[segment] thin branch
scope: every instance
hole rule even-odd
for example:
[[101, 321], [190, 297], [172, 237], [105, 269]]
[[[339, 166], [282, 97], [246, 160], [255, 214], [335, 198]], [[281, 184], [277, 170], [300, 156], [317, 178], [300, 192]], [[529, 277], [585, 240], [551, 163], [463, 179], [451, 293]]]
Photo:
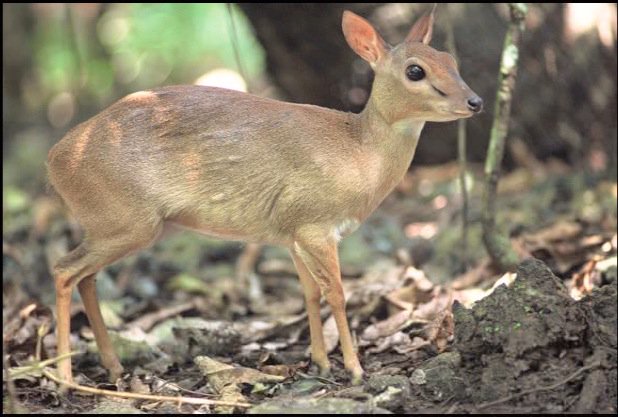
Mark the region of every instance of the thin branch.
[[245, 71], [240, 58], [239, 45], [233, 12], [233, 8], [231, 3], [227, 3], [227, 8], [229, 19], [229, 24], [228, 28], [231, 35], [232, 45], [237, 66], [240, 74], [244, 79], [246, 83], [247, 87], [247, 92], [250, 92], [249, 84], [249, 80], [246, 72]]
[[3, 350], [2, 354], [3, 358], [2, 362], [3, 364], [3, 369], [6, 374], [7, 402], [7, 407], [6, 411], [10, 414], [15, 414], [17, 407], [17, 397], [15, 393], [15, 387], [13, 381], [13, 377], [9, 371], [10, 369], [8, 358], [9, 357], [8, 352], [6, 348], [6, 342], [3, 337]]
[[59, 379], [52, 371], [46, 368], [42, 371], [46, 377], [59, 384], [68, 388], [97, 395], [104, 395], [110, 397], [115, 397], [156, 401], [164, 401], [177, 403], [178, 405], [185, 404], [215, 405], [239, 407], [247, 408], [252, 406], [252, 404], [240, 402], [213, 400], [201, 398], [178, 396], [176, 397], [124, 392], [113, 391], [90, 387], [80, 385]]
[[543, 386], [528, 390], [518, 393], [487, 403], [482, 404], [476, 408], [479, 410], [492, 406], [503, 403], [522, 396], [536, 392], [550, 390], [554, 389], [560, 386], [565, 384], [571, 380], [575, 378], [586, 371], [600, 367], [601, 363], [597, 361], [581, 368], [566, 378], [548, 386]]
[[36, 372], [42, 372], [47, 366], [52, 365], [60, 360], [76, 355], [84, 353], [77, 351], [75, 352], [71, 352], [52, 358], [43, 361], [37, 360], [33, 363], [29, 365], [8, 368], [7, 372], [10, 377], [14, 379], [22, 375], [30, 374]]
[[[467, 162], [466, 157], [466, 145], [467, 141], [466, 134], [466, 119], [459, 119], [458, 123], [457, 140], [458, 146], [459, 178], [460, 188], [462, 196], [462, 230], [461, 253], [461, 258], [465, 269], [467, 269], [467, 256], [468, 234], [468, 195], [466, 185]], [[446, 44], [448, 49], [455, 59], [458, 60], [452, 19], [448, 9], [448, 5], [445, 5], [446, 17]]]
[[494, 117], [485, 167], [486, 182], [483, 197], [482, 221], [483, 229], [483, 240], [490, 257], [499, 268], [505, 270], [514, 270], [518, 261], [507, 237], [501, 235], [496, 226], [495, 214], [496, 210], [496, 192], [508, 129], [512, 96], [515, 84], [519, 54], [519, 47], [523, 30], [527, 7], [525, 3], [509, 3], [510, 15], [510, 24], [505, 38], [501, 61], [497, 92], [494, 113]]
[[148, 331], [158, 323], [166, 319], [180, 314], [186, 311], [198, 307], [198, 299], [195, 298], [190, 301], [179, 305], [160, 309], [154, 312], [146, 314], [131, 322], [126, 324], [127, 327], [137, 327], [144, 331]]

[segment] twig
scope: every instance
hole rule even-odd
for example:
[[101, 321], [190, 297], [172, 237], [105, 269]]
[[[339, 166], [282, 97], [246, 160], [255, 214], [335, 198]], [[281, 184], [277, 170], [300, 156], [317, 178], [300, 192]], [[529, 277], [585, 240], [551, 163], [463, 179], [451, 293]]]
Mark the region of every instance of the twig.
[[466, 119], [459, 119], [458, 124], [458, 159], [460, 167], [460, 173], [459, 177], [462, 196], [462, 251], [461, 255], [464, 266], [464, 270], [467, 270], [468, 264], [467, 256], [468, 234], [468, 214], [469, 210], [468, 197], [468, 193], [466, 183], [467, 166], [466, 155], [467, 150], [466, 123]]
[[[326, 398], [332, 396], [339, 396], [346, 392], [351, 391], [358, 390], [358, 386], [349, 386], [351, 387], [346, 387], [339, 390], [327, 391], [311, 397], [318, 399]], [[337, 384], [340, 385], [342, 384]]]
[[175, 316], [186, 311], [197, 307], [198, 301], [197, 299], [193, 299], [192, 301], [171, 307], [162, 309], [152, 313], [147, 314], [127, 324], [127, 327], [137, 327], [144, 331], [148, 331], [157, 323], [170, 317]]
[[216, 394], [208, 394], [195, 391], [184, 388], [174, 383], [155, 376], [155, 378], [159, 381], [163, 382], [163, 384], [158, 387], [155, 391], [156, 392], [160, 392], [163, 388], [167, 387], [191, 394], [207, 396], [216, 396]]
[[[458, 119], [458, 126], [457, 134], [459, 173], [459, 180], [462, 197], [462, 230], [461, 253], [461, 258], [463, 263], [464, 269], [467, 269], [467, 255], [468, 233], [468, 195], [466, 185], [467, 162], [466, 157], [466, 147], [467, 142], [466, 133], [466, 119]], [[452, 20], [447, 6], [445, 7], [446, 15], [446, 44], [448, 49], [455, 59], [458, 60]]]
[[113, 397], [147, 400], [152, 401], [165, 401], [177, 403], [178, 405], [185, 404], [216, 405], [238, 407], [251, 407], [252, 404], [240, 402], [213, 400], [203, 398], [187, 397], [179, 396], [175, 397], [125, 392], [121, 392], [89, 387], [62, 380], [53, 374], [53, 372], [46, 368], [42, 371], [45, 376], [55, 382], [68, 388], [97, 395], [103, 395]]
[[15, 387], [13, 382], [13, 378], [9, 370], [10, 369], [8, 359], [8, 351], [6, 348], [6, 342], [3, 337], [3, 349], [2, 354], [3, 358], [2, 360], [3, 364], [3, 368], [6, 373], [7, 400], [7, 410], [6, 410], [8, 414], [15, 414], [16, 410], [17, 398], [15, 392]]
[[229, 19], [229, 32], [231, 32], [233, 49], [236, 62], [240, 74], [244, 79], [246, 83], [247, 87], [247, 92], [250, 92], [249, 84], [249, 80], [243, 66], [240, 58], [239, 49], [239, 45], [233, 13], [232, 3], [226, 3], [227, 7]]
[[51, 365], [65, 358], [73, 356], [78, 354], [82, 354], [83, 352], [76, 351], [78, 352], [71, 352], [52, 358], [42, 361], [37, 358], [36, 362], [29, 365], [10, 368], [7, 369], [8, 374], [13, 378], [36, 371], [42, 372], [48, 365]]
[[519, 52], [519, 46], [523, 30], [527, 7], [525, 3], [509, 3], [510, 15], [510, 24], [505, 38], [501, 61], [494, 113], [494, 117], [486, 160], [485, 167], [486, 182], [483, 197], [482, 223], [483, 229], [483, 240], [490, 256], [500, 269], [511, 271], [515, 269], [518, 259], [512, 248], [508, 239], [497, 230], [495, 217], [496, 205], [496, 192], [504, 150], [510, 115], [512, 95], [515, 85]]
[[575, 378], [584, 372], [601, 366], [601, 361], [596, 361], [589, 365], [583, 367], [576, 371], [566, 378], [548, 386], [543, 386], [513, 394], [503, 398], [487, 403], [482, 404], [476, 408], [479, 410], [495, 405], [507, 402], [518, 397], [540, 391], [551, 390], [565, 384], [571, 380]]
[[37, 332], [37, 340], [35, 350], [35, 357], [37, 361], [40, 361], [42, 356], [41, 354], [42, 348], [42, 340], [43, 338], [47, 333], [49, 329], [49, 324], [46, 320], [38, 327]]
[[341, 386], [343, 385], [335, 381], [322, 376], [315, 375], [311, 375], [304, 373], [300, 371], [297, 371], [296, 374], [306, 379], [316, 379], [323, 382], [334, 385]]

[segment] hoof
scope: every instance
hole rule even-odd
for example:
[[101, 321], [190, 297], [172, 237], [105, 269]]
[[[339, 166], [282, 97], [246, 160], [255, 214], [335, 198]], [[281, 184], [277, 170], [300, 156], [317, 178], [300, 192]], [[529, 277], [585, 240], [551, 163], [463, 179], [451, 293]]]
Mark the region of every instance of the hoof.
[[110, 383], [116, 383], [117, 380], [123, 376], [124, 369], [115, 353], [112, 352], [112, 354], [104, 356], [103, 354], [101, 357], [101, 363], [106, 370], [107, 368], [108, 374], [108, 379]]
[[114, 384], [116, 383], [118, 379], [122, 378], [122, 373], [123, 375], [124, 370], [122, 366], [118, 366], [120, 367], [115, 367], [111, 369], [109, 369], [109, 382]]
[[362, 384], [364, 372], [360, 365], [357, 365], [357, 366], [353, 368], [348, 370], [350, 374], [350, 380], [353, 386], [354, 385], [358, 385]]
[[320, 376], [320, 377], [327, 378], [332, 376], [331, 367], [330, 363], [327, 359], [325, 362], [317, 363], [318, 362], [312, 360], [312, 363], [309, 372], [312, 374], [316, 374]]
[[330, 364], [325, 365], [327, 366], [319, 366], [319, 376], [324, 378], [328, 378], [332, 377], [332, 374]]

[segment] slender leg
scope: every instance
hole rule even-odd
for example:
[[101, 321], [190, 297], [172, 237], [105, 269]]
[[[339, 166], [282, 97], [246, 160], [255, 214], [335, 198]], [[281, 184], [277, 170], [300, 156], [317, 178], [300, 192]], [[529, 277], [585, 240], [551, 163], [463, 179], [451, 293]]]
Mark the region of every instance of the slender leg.
[[[56, 311], [57, 317], [56, 328], [57, 350], [57, 356], [68, 355], [70, 351], [70, 305], [73, 286], [67, 285], [66, 280], [60, 279], [56, 279]], [[73, 382], [72, 376], [71, 361], [69, 356], [57, 362], [57, 369], [59, 378], [68, 382]]]
[[110, 381], [114, 382], [121, 376], [123, 369], [115, 352], [100, 311], [99, 303], [96, 294], [95, 275], [91, 275], [86, 277], [79, 282], [78, 287], [91, 327], [95, 336], [101, 359], [102, 364], [109, 372]]
[[[97, 235], [84, 242], [57, 262], [53, 272], [56, 288], [57, 337], [58, 355], [68, 354], [70, 350], [70, 306], [72, 289], [77, 284], [101, 354], [102, 363], [110, 371], [112, 379], [116, 377], [123, 371], [114, 352], [101, 315], [94, 285], [94, 274], [101, 269], [119, 259], [137, 250], [145, 247], [155, 240], [161, 230], [161, 223], [153, 224], [142, 224], [142, 228], [138, 228], [134, 225], [121, 230], [128, 232], [123, 234], [115, 234], [111, 236], [101, 236]], [[60, 378], [67, 381], [72, 381], [71, 359], [67, 357], [57, 362], [57, 367]]]
[[255, 243], [248, 243], [239, 257], [236, 266], [236, 275], [244, 285], [247, 290], [249, 299], [253, 305], [259, 308], [263, 302], [263, 293], [261, 283], [259, 279], [254, 272], [255, 265], [260, 254], [261, 253], [262, 245]]
[[306, 229], [301, 233], [297, 233], [297, 238], [294, 249], [319, 287], [323, 295], [331, 307], [338, 329], [341, 348], [343, 355], [345, 368], [352, 374], [352, 383], [357, 384], [362, 381], [363, 370], [358, 359], [351, 336], [345, 311], [345, 301], [340, 273], [336, 241], [321, 230], [317, 229]]
[[291, 250], [292, 257], [298, 272], [300, 281], [303, 287], [310, 330], [311, 344], [311, 360], [319, 366], [321, 376], [327, 376], [330, 372], [330, 365], [325, 347], [320, 311], [320, 302], [321, 294], [318, 286], [300, 258]]

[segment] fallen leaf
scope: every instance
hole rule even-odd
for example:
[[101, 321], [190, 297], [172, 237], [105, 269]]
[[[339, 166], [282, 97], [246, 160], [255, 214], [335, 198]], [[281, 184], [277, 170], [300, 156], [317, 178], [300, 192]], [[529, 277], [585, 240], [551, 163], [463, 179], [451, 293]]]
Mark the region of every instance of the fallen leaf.
[[203, 294], [205, 295], [211, 292], [208, 284], [199, 278], [189, 274], [181, 273], [171, 278], [166, 285], [167, 289], [172, 291], [179, 290], [190, 293]]
[[286, 378], [293, 377], [299, 369], [306, 368], [308, 364], [306, 362], [302, 362], [295, 365], [286, 365], [282, 364], [276, 365], [264, 365], [259, 368], [260, 371], [270, 375], [280, 376]]
[[323, 324], [323, 331], [325, 346], [327, 353], [334, 351], [337, 346], [339, 339], [339, 335], [338, 330], [334, 316], [331, 314]]
[[395, 348], [403, 346], [410, 346], [411, 342], [409, 335], [401, 331], [400, 331], [381, 339], [377, 343], [373, 343], [377, 346], [367, 349], [367, 353], [380, 353], [385, 351], [391, 348]]
[[561, 273], [565, 273], [575, 266], [592, 259], [601, 248], [610, 238], [611, 234], [588, 234], [581, 223], [569, 220], [560, 220], [547, 227], [533, 233], [525, 233], [513, 240], [513, 245], [521, 258], [533, 256], [555, 265], [554, 269]]
[[601, 280], [601, 273], [597, 266], [597, 265], [601, 259], [600, 257], [596, 257], [582, 266], [578, 272], [574, 274], [572, 278], [568, 283], [569, 293], [572, 298], [576, 300], [579, 300], [592, 292], [593, 288], [599, 285]]
[[395, 351], [400, 354], [405, 354], [422, 348], [426, 346], [430, 346], [432, 343], [426, 340], [421, 337], [415, 336], [409, 344], [396, 346], [394, 348]]
[[450, 301], [449, 304], [431, 323], [426, 326], [425, 333], [429, 342], [433, 343], [439, 353], [443, 352], [446, 348], [449, 342], [453, 339], [454, 331], [454, 321]]
[[415, 308], [412, 314], [412, 320], [425, 323], [431, 321], [450, 305], [452, 296], [450, 292], [446, 292], [440, 287], [436, 287], [434, 290], [434, 297], [428, 302], [420, 305]]
[[135, 375], [131, 377], [129, 385], [130, 387], [130, 391], [132, 392], [144, 394], [149, 394], [151, 393], [149, 385], [144, 383], [139, 377]]
[[[255, 385], [259, 383], [277, 383], [286, 379], [286, 377], [275, 375], [271, 375], [254, 369], [243, 367], [237, 367], [219, 362], [207, 356], [197, 356], [194, 360], [210, 384], [221, 396], [220, 400], [239, 402], [247, 402], [246, 398], [242, 395], [240, 384], [244, 384]], [[234, 407], [228, 406], [215, 406], [216, 412], [229, 413], [233, 412]]]
[[263, 383], [274, 382], [279, 382], [284, 381], [285, 377], [267, 374], [254, 369], [243, 367], [237, 367], [219, 362], [207, 356], [197, 356], [194, 360], [202, 372], [208, 379], [215, 389], [219, 389], [226, 385], [243, 383], [252, 384], [259, 382]]
[[391, 335], [395, 333], [410, 323], [411, 314], [411, 310], [403, 310], [398, 313], [386, 319], [369, 326], [363, 331], [361, 338], [367, 341], [373, 341]]
[[493, 267], [490, 258], [486, 257], [477, 266], [467, 271], [450, 282], [449, 286], [455, 290], [461, 290], [475, 286], [487, 279], [493, 276], [497, 273]]

